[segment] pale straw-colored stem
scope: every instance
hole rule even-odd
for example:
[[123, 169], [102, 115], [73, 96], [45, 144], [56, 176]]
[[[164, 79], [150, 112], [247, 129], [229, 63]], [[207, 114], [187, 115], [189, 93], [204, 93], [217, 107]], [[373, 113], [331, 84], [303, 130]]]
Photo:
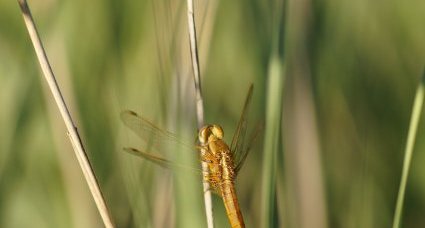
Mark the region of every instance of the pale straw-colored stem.
[[114, 226], [107, 207], [99, 187], [97, 181], [86, 154], [77, 130], [68, 110], [57, 83], [49, 63], [40, 39], [28, 5], [25, 0], [18, 0], [29, 35], [32, 42], [43, 73], [64, 121], [66, 126], [71, 143], [83, 173], [104, 223], [105, 227], [112, 228]]
[[[195, 85], [196, 101], [197, 123], [199, 130], [204, 124], [204, 112], [202, 95], [201, 88], [200, 70], [197, 46], [196, 28], [195, 25], [194, 13], [193, 0], [187, 0], [188, 16], [188, 24], [190, 47], [190, 51], [191, 55], [194, 78]], [[206, 213], [207, 221], [208, 228], [214, 228], [213, 216], [212, 201], [211, 196], [210, 187], [208, 182], [204, 181], [203, 183], [204, 197], [204, 201]], [[206, 162], [202, 162], [202, 169], [204, 173], [208, 173], [208, 167]], [[201, 153], [205, 153], [202, 150]]]

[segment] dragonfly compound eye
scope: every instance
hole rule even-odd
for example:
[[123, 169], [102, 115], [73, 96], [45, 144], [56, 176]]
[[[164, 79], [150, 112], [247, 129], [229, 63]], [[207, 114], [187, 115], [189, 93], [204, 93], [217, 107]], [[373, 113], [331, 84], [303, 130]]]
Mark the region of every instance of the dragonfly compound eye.
[[214, 136], [218, 139], [222, 139], [224, 135], [224, 133], [221, 127], [222, 126], [216, 125], [212, 125], [211, 127], [211, 131]]
[[208, 140], [208, 138], [211, 133], [210, 132], [210, 128], [209, 130], [210, 126], [208, 125], [203, 127], [199, 130], [198, 139], [201, 144], [205, 144]]

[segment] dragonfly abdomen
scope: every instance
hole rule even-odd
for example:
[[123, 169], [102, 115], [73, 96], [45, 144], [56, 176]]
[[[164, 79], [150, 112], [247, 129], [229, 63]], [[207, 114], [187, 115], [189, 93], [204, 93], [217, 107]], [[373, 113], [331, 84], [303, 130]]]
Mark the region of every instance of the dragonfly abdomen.
[[226, 210], [229, 221], [232, 228], [244, 228], [245, 226], [241, 211], [240, 210], [236, 193], [233, 182], [229, 180], [226, 180], [221, 183], [221, 192], [223, 200]]

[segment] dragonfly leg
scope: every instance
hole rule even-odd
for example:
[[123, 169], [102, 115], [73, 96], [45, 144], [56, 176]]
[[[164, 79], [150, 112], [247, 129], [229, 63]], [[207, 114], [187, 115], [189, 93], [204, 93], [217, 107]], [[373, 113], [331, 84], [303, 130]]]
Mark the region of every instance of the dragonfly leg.
[[196, 149], [201, 150], [209, 151], [208, 150], [208, 144], [204, 144], [206, 145], [196, 145]]
[[218, 188], [219, 190], [220, 179], [220, 175], [212, 173], [204, 173], [204, 181], [208, 182], [212, 188], [212, 189], [216, 191]]
[[217, 163], [217, 159], [215, 157], [211, 152], [208, 151], [207, 150], [203, 156], [201, 156], [201, 160], [204, 162], [211, 163]]
[[206, 189], [204, 190], [204, 194], [209, 191], [210, 191], [220, 196], [221, 196], [220, 190], [219, 188], [215, 188], [211, 185]]

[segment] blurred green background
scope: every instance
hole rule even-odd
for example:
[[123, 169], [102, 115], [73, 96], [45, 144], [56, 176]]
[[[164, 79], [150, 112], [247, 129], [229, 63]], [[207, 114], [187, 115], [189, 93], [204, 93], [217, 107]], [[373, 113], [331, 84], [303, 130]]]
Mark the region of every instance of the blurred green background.
[[[282, 93], [282, 132], [279, 143], [274, 219], [276, 227], [390, 227], [392, 223], [414, 93], [424, 68], [425, 58], [425, 2], [420, 0], [402, 1], [338, 1], [334, 0], [304, 1], [210, 1], [195, 1], [206, 117], [207, 122], [222, 124], [229, 141], [238, 120], [249, 84], [254, 83], [255, 88], [250, 114], [249, 127], [265, 120], [269, 69], [275, 56], [284, 71], [285, 82]], [[205, 227], [205, 220], [200, 175], [164, 170], [122, 151], [123, 146], [140, 146], [141, 142], [120, 122], [119, 113], [127, 109], [134, 110], [161, 126], [192, 140], [196, 135], [192, 74], [188, 49], [186, 2], [181, 0], [123, 1], [63, 1], [46, 0], [29, 2], [53, 69], [79, 130], [103, 192], [117, 227]], [[42, 75], [16, 1], [0, 1], [0, 227], [99, 227], [103, 226], [68, 140], [65, 128]], [[248, 227], [259, 227], [261, 223], [263, 153], [262, 138], [250, 154], [237, 180], [238, 197]], [[425, 227], [425, 132], [422, 120], [419, 127], [407, 188], [402, 227]], [[228, 227], [221, 198], [213, 196], [216, 227]], [[196, 164], [196, 155], [186, 152], [175, 152], [171, 157], [190, 160]]]

